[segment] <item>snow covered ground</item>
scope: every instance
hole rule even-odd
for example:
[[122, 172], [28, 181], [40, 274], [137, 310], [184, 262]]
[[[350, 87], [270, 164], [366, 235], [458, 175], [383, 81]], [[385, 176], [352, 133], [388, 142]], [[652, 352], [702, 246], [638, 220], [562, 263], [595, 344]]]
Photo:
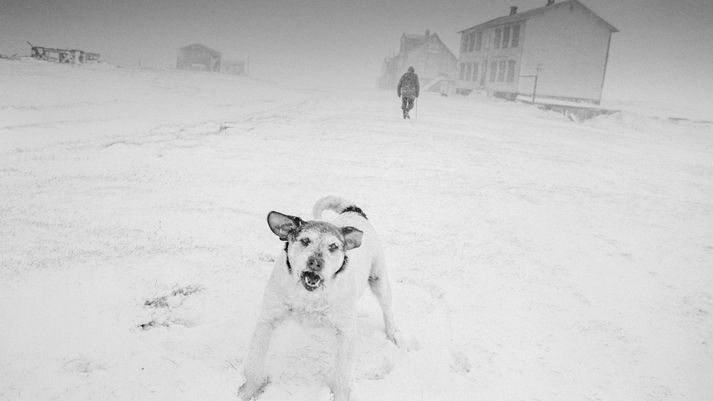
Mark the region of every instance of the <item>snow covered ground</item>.
[[[680, 122], [627, 113], [572, 124], [564, 116], [501, 100], [423, 95], [419, 101], [418, 120], [402, 121], [395, 91], [305, 91], [238, 77], [185, 72], [118, 69], [103, 65], [74, 67], [25, 60], [0, 63], [0, 400], [233, 400], [242, 378], [242, 364], [272, 262], [281, 245], [268, 228], [264, 217], [271, 209], [307, 217], [315, 199], [331, 193], [357, 200], [383, 238], [391, 271], [396, 318], [408, 338], [409, 351], [397, 349], [384, 338], [378, 305], [368, 293], [361, 304], [354, 390], [360, 400], [712, 400], [713, 394], [713, 126], [704, 123]], [[268, 362], [273, 381], [260, 400], [329, 400], [323, 377], [330, 372], [334, 341], [328, 330], [287, 325], [279, 332]]]

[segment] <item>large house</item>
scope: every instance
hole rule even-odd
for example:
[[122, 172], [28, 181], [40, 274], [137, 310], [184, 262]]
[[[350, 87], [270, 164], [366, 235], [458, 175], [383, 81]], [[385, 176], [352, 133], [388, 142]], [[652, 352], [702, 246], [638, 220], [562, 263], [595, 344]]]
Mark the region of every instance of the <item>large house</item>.
[[217, 72], [221, 71], [221, 61], [222, 57], [221, 53], [204, 45], [196, 43], [194, 44], [179, 48], [177, 58], [177, 68], [185, 70], [199, 70]]
[[467, 93], [473, 90], [485, 90], [489, 94], [513, 99], [520, 95], [539, 99], [544, 98], [600, 104], [612, 33], [619, 31], [577, 0], [569, 0], [557, 3], [553, 0], [547, 0], [546, 6], [520, 13], [512, 6], [509, 15], [497, 18], [460, 31], [461, 39], [457, 87], [458, 92]]
[[400, 41], [400, 48], [397, 54], [384, 60], [382, 74], [378, 80], [379, 87], [387, 89], [395, 89], [402, 74], [404, 74], [409, 66], [413, 66], [418, 74], [423, 92], [427, 90], [443, 91], [440, 84], [455, 80], [456, 74], [457, 58], [440, 39], [438, 35], [427, 30], [424, 35], [403, 34]]

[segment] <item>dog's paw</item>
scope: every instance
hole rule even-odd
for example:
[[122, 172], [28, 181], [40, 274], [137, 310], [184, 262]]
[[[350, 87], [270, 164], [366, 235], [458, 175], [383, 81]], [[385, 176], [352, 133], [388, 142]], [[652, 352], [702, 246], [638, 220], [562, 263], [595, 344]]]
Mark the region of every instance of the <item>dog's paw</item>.
[[399, 329], [396, 329], [391, 332], [386, 334], [389, 341], [390, 341], [395, 345], [400, 348], [402, 348], [404, 343], [403, 335]]
[[266, 387], [270, 382], [269, 376], [264, 379], [265, 380], [255, 382], [247, 381], [239, 388], [238, 392], [238, 396], [240, 400], [244, 401], [248, 401], [257, 399], [264, 391]]
[[420, 345], [418, 341], [414, 338], [407, 338], [399, 329], [395, 329], [391, 334], [387, 333], [387, 338], [393, 343], [400, 349], [408, 351], [414, 351], [420, 349]]

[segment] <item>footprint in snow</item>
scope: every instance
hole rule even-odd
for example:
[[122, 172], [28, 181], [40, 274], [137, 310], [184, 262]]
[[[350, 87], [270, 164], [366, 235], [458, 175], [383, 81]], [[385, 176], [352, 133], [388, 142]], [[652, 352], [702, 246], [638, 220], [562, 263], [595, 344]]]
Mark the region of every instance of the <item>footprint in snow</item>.
[[177, 309], [182, 306], [186, 299], [193, 294], [203, 290], [202, 286], [194, 285], [187, 285], [189, 286], [179, 287], [174, 289], [169, 294], [149, 299], [144, 302], [144, 307], [153, 309], [152, 318], [148, 321], [138, 324], [137, 327], [145, 331], [160, 327], [169, 327], [175, 325], [186, 327], [193, 327], [197, 325], [194, 320], [186, 317], [175, 316]]
[[88, 374], [98, 370], [105, 370], [105, 367], [101, 364], [97, 362], [87, 358], [78, 358], [69, 361], [64, 364], [61, 369], [66, 372]]
[[450, 366], [452, 372], [460, 374], [468, 374], [471, 370], [471, 365], [469, 359], [466, 354], [460, 351], [452, 351], [451, 355], [451, 359]]

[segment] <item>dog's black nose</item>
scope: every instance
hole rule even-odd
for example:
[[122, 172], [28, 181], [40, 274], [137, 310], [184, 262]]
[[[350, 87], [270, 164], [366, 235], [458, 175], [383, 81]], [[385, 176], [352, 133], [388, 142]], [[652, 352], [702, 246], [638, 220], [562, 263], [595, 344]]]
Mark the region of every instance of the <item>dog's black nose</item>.
[[322, 270], [324, 263], [323, 259], [318, 257], [312, 256], [310, 256], [307, 261], [307, 266], [310, 270], [318, 272]]

